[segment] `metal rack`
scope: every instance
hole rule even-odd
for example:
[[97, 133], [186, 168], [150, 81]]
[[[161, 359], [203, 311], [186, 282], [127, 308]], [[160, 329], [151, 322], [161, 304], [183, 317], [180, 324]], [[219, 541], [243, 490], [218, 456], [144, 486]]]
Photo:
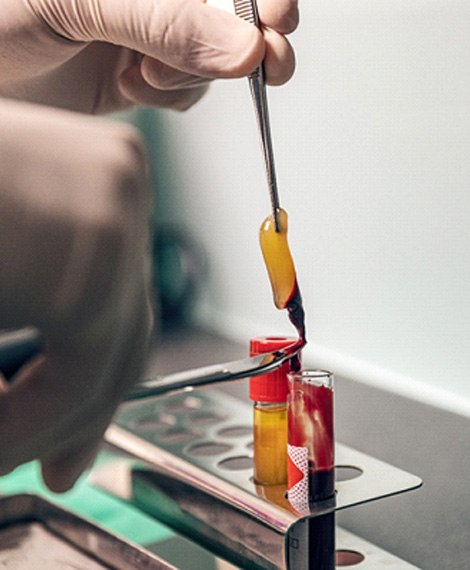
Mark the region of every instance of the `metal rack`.
[[142, 570], [176, 570], [176, 568], [150, 552], [117, 536], [40, 496], [29, 494], [0, 497], [0, 567], [21, 570], [29, 570], [33, 568], [43, 568], [49, 570], [79, 569], [96, 570], [134, 570], [138, 568]]
[[[290, 508], [285, 496], [285, 489], [273, 487], [260, 488], [252, 480], [252, 409], [249, 404], [215, 390], [201, 390], [124, 405], [106, 435], [106, 441], [145, 462], [134, 467], [132, 474], [132, 499], [143, 509], [179, 532], [200, 543], [220, 556], [244, 568], [268, 570], [277, 568], [298, 570], [323, 568], [316, 549], [326, 526], [334, 531], [334, 512], [417, 488], [423, 483], [419, 478], [341, 444], [336, 445], [336, 497], [320, 504], [307, 515], [298, 515]], [[416, 568], [338, 527], [336, 533], [336, 551], [355, 564], [347, 564], [364, 570], [384, 567], [402, 570]]]

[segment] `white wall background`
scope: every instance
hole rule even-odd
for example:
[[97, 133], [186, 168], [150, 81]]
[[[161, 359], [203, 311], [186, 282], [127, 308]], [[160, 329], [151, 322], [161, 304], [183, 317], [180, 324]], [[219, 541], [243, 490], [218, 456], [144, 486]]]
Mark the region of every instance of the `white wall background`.
[[[281, 202], [290, 215], [289, 237], [306, 309], [309, 342], [304, 359], [337, 372], [470, 415], [470, 3], [466, 0], [354, 0], [317, 0], [301, 2], [302, 24], [291, 40], [297, 51], [298, 69], [295, 77], [286, 87], [269, 89], [270, 107]], [[270, 209], [253, 112], [246, 80], [215, 83], [206, 99], [185, 115], [169, 114], [159, 116], [170, 144], [165, 167], [173, 172], [171, 186], [179, 217], [208, 250], [211, 272], [199, 311], [200, 319], [239, 340], [247, 341], [252, 334], [294, 334], [285, 314], [275, 310], [257, 239], [259, 225]]]

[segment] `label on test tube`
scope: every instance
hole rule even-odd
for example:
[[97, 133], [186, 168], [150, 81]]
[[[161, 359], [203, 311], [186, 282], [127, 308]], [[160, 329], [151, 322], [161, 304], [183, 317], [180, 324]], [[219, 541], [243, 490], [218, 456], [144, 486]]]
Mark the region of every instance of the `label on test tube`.
[[303, 514], [315, 503], [333, 497], [335, 492], [334, 469], [333, 392], [333, 377], [330, 372], [319, 370], [292, 372], [288, 375], [289, 379], [288, 432], [288, 498], [293, 508]]
[[305, 515], [309, 513], [309, 499], [308, 495], [309, 491], [308, 472], [308, 449], [305, 447], [301, 447], [288, 444], [288, 500], [290, 504], [299, 515]]

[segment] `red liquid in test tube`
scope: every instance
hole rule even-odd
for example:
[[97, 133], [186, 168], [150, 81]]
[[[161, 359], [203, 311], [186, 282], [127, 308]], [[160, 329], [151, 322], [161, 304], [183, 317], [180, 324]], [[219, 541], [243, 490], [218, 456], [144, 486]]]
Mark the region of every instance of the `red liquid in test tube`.
[[320, 501], [333, 497], [335, 492], [334, 465], [334, 405], [333, 376], [330, 372], [321, 370], [309, 370], [289, 373], [288, 434], [288, 496], [291, 506], [300, 514], [308, 514], [312, 505]]

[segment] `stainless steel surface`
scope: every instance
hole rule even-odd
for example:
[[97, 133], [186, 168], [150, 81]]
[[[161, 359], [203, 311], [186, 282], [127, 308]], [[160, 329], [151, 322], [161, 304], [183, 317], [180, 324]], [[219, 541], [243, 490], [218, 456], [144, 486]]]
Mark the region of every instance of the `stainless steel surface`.
[[238, 380], [242, 378], [260, 375], [278, 368], [286, 361], [295, 357], [302, 347], [301, 342], [297, 341], [290, 346], [271, 353], [262, 354], [236, 361], [213, 365], [156, 377], [139, 383], [123, 398], [127, 401], [157, 396], [183, 390], [190, 390], [197, 387], [224, 382]]
[[0, 567], [29, 570], [33, 568], [46, 568], [50, 570], [83, 569], [92, 570], [103, 570], [109, 567], [91, 558], [55, 535], [41, 523], [30, 521], [26, 523], [15, 524], [0, 530]]
[[337, 550], [355, 553], [360, 553], [364, 556], [364, 560], [353, 567], [359, 570], [374, 570], [382, 568], [386, 568], [390, 570], [419, 570], [419, 567], [408, 563], [363, 539], [337, 526], [336, 536], [337, 544]]
[[[176, 530], [212, 550], [216, 547], [217, 553], [226, 557], [229, 550], [233, 553], [228, 557], [231, 562], [249, 570], [288, 568], [294, 570], [316, 570], [306, 563], [308, 544], [309, 520], [302, 519], [289, 527], [286, 533], [279, 533], [268, 527], [264, 527], [256, 518], [250, 518], [214, 497], [200, 493], [195, 493], [191, 486], [185, 485], [163, 474], [137, 468], [132, 476], [134, 500], [142, 509]], [[354, 558], [364, 557], [354, 568], [362, 570], [377, 570], [384, 568], [391, 570], [417, 570], [417, 567], [349, 532], [336, 525], [336, 552], [338, 557], [345, 553]]]
[[76, 570], [99, 570], [104, 569], [127, 570], [177, 570], [172, 566], [155, 555], [110, 533], [99, 527], [35, 495], [16, 495], [0, 499], [0, 566], [17, 570], [37, 568], [52, 570], [64, 570], [68, 568]]
[[[372, 502], [360, 508], [345, 509], [336, 514], [337, 524], [421, 568], [428, 570], [454, 570], [458, 568], [467, 568], [470, 557], [470, 495], [468, 491], [468, 474], [470, 470], [470, 423], [468, 418], [429, 406], [415, 399], [408, 399], [381, 388], [368, 385], [362, 377], [348, 378], [335, 373], [335, 429], [338, 440], [345, 444], [407, 471], [418, 473], [426, 483], [417, 493], [404, 493], [389, 500]], [[207, 330], [185, 328], [170, 331], [164, 335], [153, 349], [147, 370], [148, 377], [158, 372], [172, 372], [177, 364], [179, 369], [199, 366], [209, 361], [215, 352], [221, 360], [233, 360], [246, 353], [247, 343], [233, 341]], [[221, 385], [220, 389], [240, 399], [247, 400], [248, 381], [241, 381]], [[315, 368], [325, 364], [315, 361], [303, 362], [304, 366]]]
[[[140, 506], [163, 518], [166, 523], [176, 525], [181, 532], [197, 534], [199, 539], [229, 552], [235, 552], [254, 567], [287, 567], [288, 559], [291, 568], [300, 569], [306, 567], [301, 557], [306, 553], [305, 534], [301, 532], [306, 521], [346, 508], [417, 488], [422, 484], [419, 478], [340, 444], [337, 448], [337, 471], [336, 498], [319, 504], [309, 515], [300, 515], [292, 511], [283, 495], [285, 489], [278, 489], [275, 501], [265, 498], [276, 489], [270, 488], [261, 489], [252, 482], [252, 407], [248, 404], [218, 391], [202, 391], [189, 394], [180, 394], [169, 398], [125, 404], [106, 434], [107, 441], [151, 465], [154, 472], [136, 471], [135, 488]], [[294, 543], [303, 547], [294, 549]], [[342, 481], [345, 476], [354, 478]]]
[[[250, 90], [254, 105], [264, 160], [268, 185], [275, 224], [276, 231], [279, 231], [278, 216], [278, 212], [280, 207], [277, 184], [272, 141], [266, 90], [263, 64], [249, 76]], [[235, 0], [233, 2], [236, 15], [259, 28], [260, 24], [258, 14], [256, 0]]]
[[[163, 474], [141, 469], [134, 472], [133, 481], [134, 501], [145, 511], [173, 528], [178, 532], [197, 541], [208, 549], [212, 549], [238, 567], [249, 570], [272, 570], [277, 569], [302, 570], [315, 570], [316, 567], [308, 563], [308, 545], [311, 520], [302, 519], [291, 525], [285, 533], [279, 533], [268, 527], [264, 526], [255, 518], [251, 517], [210, 495], [194, 491], [192, 487], [175, 481]], [[353, 567], [359, 570], [410, 570], [418, 568], [359, 537], [339, 527], [336, 527], [336, 552], [337, 558], [345, 553], [364, 559]], [[314, 520], [319, 521], [326, 517], [319, 517]]]

